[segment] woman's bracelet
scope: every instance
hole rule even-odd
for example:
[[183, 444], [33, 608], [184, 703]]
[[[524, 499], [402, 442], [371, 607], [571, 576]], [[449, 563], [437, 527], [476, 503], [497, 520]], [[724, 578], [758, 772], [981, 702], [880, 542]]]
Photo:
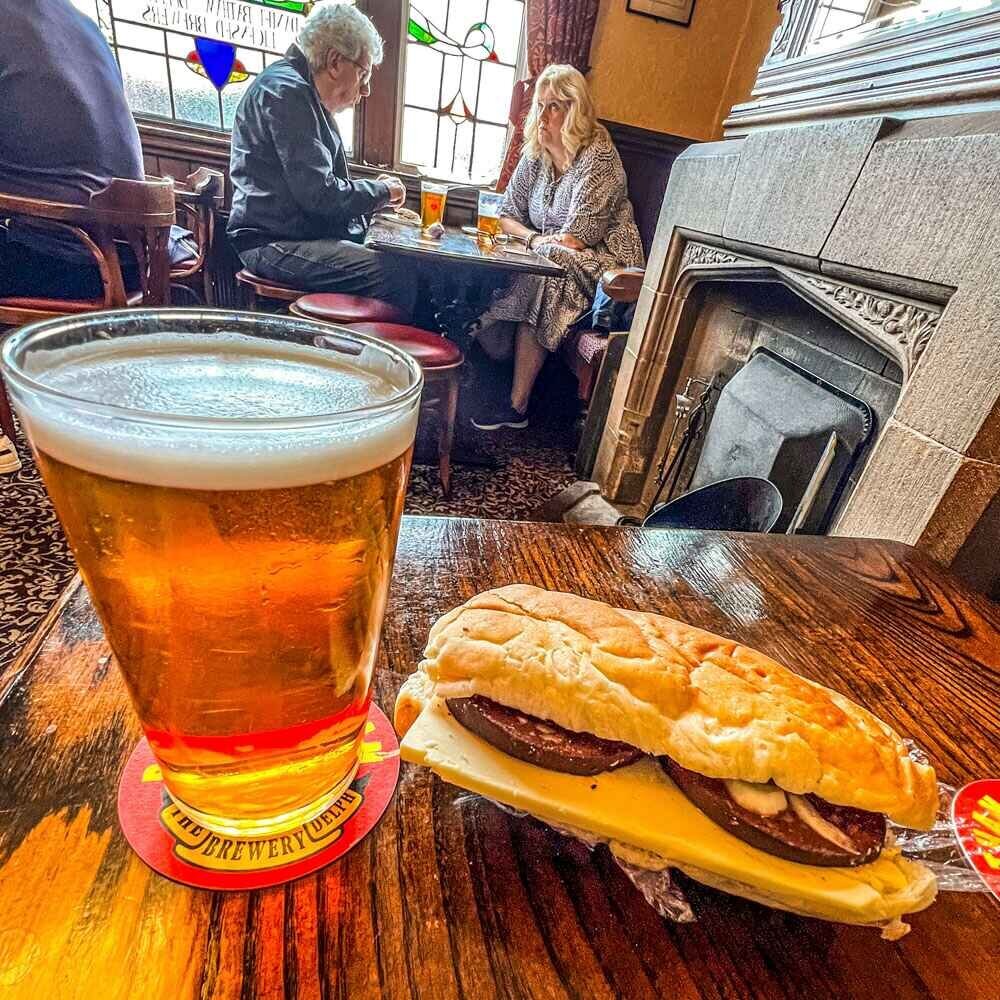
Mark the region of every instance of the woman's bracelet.
[[527, 245], [528, 250], [532, 249], [534, 241], [540, 234], [536, 233], [532, 233], [528, 238], [526, 246]]

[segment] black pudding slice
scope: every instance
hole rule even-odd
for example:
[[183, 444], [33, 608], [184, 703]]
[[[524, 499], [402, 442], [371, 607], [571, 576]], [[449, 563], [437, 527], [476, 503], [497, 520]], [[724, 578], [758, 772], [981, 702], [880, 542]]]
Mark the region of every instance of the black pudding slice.
[[635, 762], [642, 756], [641, 751], [625, 743], [601, 739], [591, 734], [570, 731], [547, 720], [531, 716], [481, 696], [448, 700], [446, 704], [453, 717], [463, 726], [499, 750], [523, 761], [555, 771], [577, 775], [594, 775]]
[[668, 757], [659, 757], [661, 766], [689, 800], [725, 830], [754, 847], [786, 860], [815, 866], [850, 867], [871, 863], [879, 856], [885, 839], [886, 823], [884, 815], [829, 803], [811, 794], [802, 797], [813, 807], [822, 820], [835, 826], [853, 845], [852, 851], [823, 837], [799, 817], [791, 806], [776, 815], [764, 816], [744, 808], [730, 796], [723, 780], [708, 777], [684, 768]]

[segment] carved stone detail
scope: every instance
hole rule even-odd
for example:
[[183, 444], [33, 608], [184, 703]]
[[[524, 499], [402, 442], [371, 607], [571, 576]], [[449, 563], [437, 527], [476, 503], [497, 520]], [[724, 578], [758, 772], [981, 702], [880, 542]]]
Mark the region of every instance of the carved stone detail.
[[880, 341], [895, 349], [895, 353], [904, 359], [904, 374], [909, 375], [925, 348], [937, 326], [941, 312], [930, 307], [874, 293], [849, 285], [809, 276], [804, 281], [830, 299], [857, 322], [861, 323]]
[[746, 259], [716, 247], [705, 244], [690, 242], [685, 247], [682, 259], [682, 266], [695, 265], [718, 265], [744, 262]]
[[765, 58], [764, 62], [768, 63], [777, 61], [782, 58], [787, 58], [790, 39], [792, 34], [793, 12], [793, 0], [778, 0], [779, 23], [772, 37], [770, 48]]

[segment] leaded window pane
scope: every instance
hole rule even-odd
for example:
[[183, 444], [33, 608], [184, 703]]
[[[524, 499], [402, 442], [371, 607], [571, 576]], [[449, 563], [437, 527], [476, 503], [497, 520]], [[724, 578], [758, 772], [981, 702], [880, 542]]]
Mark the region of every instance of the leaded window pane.
[[[301, 15], [264, 0], [228, 0], [224, 8], [208, 0], [187, 0], [182, 4], [161, 0], [71, 0], [80, 11], [98, 23], [117, 56], [125, 84], [126, 98], [134, 112], [216, 128], [231, 129], [238, 102], [257, 73], [283, 55], [301, 24]], [[234, 48], [231, 65], [224, 60], [214, 68], [219, 86], [213, 82], [198, 50], [197, 37], [229, 42]], [[336, 117], [348, 151], [352, 150], [354, 111], [350, 110]]]
[[408, 31], [403, 87], [403, 104], [400, 160], [429, 172], [480, 182], [495, 180], [502, 160], [510, 103], [523, 30], [524, 0], [411, 0], [408, 7]]

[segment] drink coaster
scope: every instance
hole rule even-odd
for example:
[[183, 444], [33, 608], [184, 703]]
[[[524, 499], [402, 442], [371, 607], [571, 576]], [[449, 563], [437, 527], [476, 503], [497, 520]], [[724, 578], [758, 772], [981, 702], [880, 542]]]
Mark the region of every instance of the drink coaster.
[[966, 859], [996, 898], [1000, 900], [1000, 778], [977, 780], [961, 788], [952, 801], [952, 825]]
[[400, 764], [398, 740], [385, 714], [372, 702], [361, 749], [361, 764], [352, 786], [318, 817], [284, 832], [262, 837], [237, 837], [211, 832], [186, 815], [168, 794], [146, 738], [141, 740], [131, 755], [119, 782], [118, 811], [120, 826], [130, 846], [150, 868], [169, 879], [196, 888], [237, 891], [263, 888], [288, 882], [318, 870], [344, 855], [373, 829], [387, 807], [397, 784]]

